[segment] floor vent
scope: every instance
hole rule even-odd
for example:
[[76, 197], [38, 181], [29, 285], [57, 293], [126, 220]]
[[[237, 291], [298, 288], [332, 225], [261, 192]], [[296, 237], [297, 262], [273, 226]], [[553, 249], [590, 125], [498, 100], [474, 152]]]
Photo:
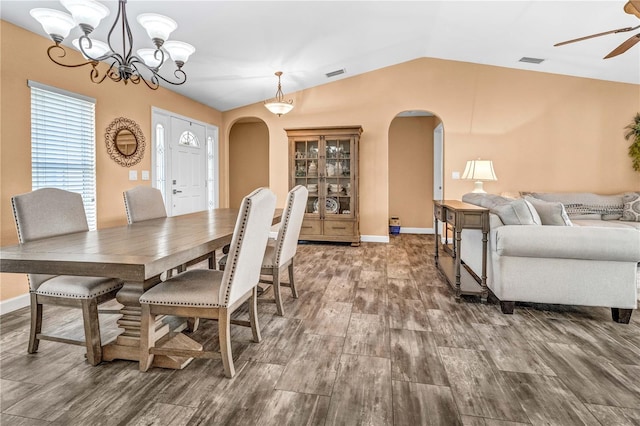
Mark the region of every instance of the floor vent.
[[346, 72], [346, 69], [339, 69], [325, 74], [327, 78], [335, 77], [335, 76], [343, 74]]
[[531, 63], [535, 64], [539, 64], [543, 62], [544, 60], [544, 59], [528, 57], [523, 57], [518, 61], [520, 62]]

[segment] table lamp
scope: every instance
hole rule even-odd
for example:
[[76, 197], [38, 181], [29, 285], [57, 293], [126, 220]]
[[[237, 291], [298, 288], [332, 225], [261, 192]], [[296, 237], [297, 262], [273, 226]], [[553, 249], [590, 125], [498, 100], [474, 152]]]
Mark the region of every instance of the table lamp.
[[475, 184], [473, 193], [486, 193], [483, 188], [483, 181], [496, 181], [497, 179], [493, 167], [492, 160], [484, 160], [479, 159], [467, 161], [465, 169], [461, 179], [475, 180]]

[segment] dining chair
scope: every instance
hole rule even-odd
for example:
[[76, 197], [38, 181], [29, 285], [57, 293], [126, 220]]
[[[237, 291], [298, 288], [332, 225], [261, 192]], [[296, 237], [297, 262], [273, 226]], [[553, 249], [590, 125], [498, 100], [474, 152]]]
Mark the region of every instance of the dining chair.
[[[263, 258], [261, 269], [261, 276], [272, 276], [271, 280], [261, 278], [260, 283], [272, 285], [274, 294], [274, 299], [259, 298], [260, 302], [275, 302], [277, 313], [282, 316], [284, 312], [281, 294], [281, 286], [290, 287], [293, 298], [298, 298], [294, 277], [294, 258], [297, 251], [298, 241], [308, 198], [308, 191], [306, 187], [299, 185], [290, 190], [288, 194], [285, 207], [280, 225], [276, 230], [277, 234], [275, 240], [269, 239]], [[282, 283], [280, 277], [284, 268], [288, 268], [289, 283]], [[222, 257], [219, 263], [221, 271], [225, 269], [228, 257]]]
[[[254, 341], [259, 343], [261, 339], [257, 313], [257, 287], [260, 276], [260, 269], [275, 209], [275, 195], [268, 188], [259, 188], [243, 199], [236, 222], [228, 255], [231, 260], [225, 271], [202, 269], [192, 269], [181, 273], [147, 290], [139, 299], [142, 307], [141, 322], [141, 338], [140, 371], [147, 371], [150, 367], [155, 355], [176, 355], [201, 358], [210, 358], [221, 357], [226, 377], [230, 378], [235, 375], [230, 338], [230, 323], [251, 327]], [[214, 319], [218, 319], [218, 328], [220, 353], [200, 349], [190, 350], [156, 347], [156, 315], [168, 315]], [[230, 315], [247, 301], [249, 302], [249, 321], [231, 320]]]
[[[163, 196], [160, 190], [147, 186], [138, 186], [123, 192], [125, 207], [128, 223], [131, 224], [148, 220], [167, 217]], [[209, 269], [215, 269], [215, 252], [212, 252], [188, 262], [186, 264], [177, 266], [178, 272], [182, 272], [186, 267], [194, 265], [208, 259], [208, 265]], [[171, 277], [172, 271], [167, 271], [167, 277]]]
[[[86, 346], [88, 363], [98, 365], [102, 359], [102, 348], [98, 312], [98, 305], [114, 298], [123, 285], [122, 281], [110, 278], [58, 275], [28, 274], [30, 299], [31, 319], [28, 353], [37, 353], [40, 339]], [[29, 193], [13, 196], [11, 200], [20, 244], [67, 234], [88, 232], [89, 230], [81, 194], [53, 188], [42, 188]], [[43, 309], [44, 304], [72, 307], [82, 309], [85, 340], [80, 341], [42, 333]]]

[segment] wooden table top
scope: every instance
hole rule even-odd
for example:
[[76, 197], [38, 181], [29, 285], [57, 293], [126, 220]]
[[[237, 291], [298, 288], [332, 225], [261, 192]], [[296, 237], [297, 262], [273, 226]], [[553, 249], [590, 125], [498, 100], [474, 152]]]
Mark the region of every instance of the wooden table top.
[[[41, 273], [59, 275], [102, 276], [140, 282], [156, 276], [165, 271], [211, 252], [230, 242], [239, 210], [224, 208], [178, 216], [150, 220], [128, 225], [54, 237], [0, 248], [0, 272], [25, 273]], [[274, 222], [279, 221], [282, 214], [282, 209], [277, 209], [274, 216]]]

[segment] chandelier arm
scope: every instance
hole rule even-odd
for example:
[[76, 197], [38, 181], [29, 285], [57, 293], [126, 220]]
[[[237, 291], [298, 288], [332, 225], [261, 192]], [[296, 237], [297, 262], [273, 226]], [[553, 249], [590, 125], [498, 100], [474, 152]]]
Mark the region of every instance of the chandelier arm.
[[81, 67], [87, 65], [92, 65], [98, 62], [93, 60], [89, 60], [85, 62], [76, 64], [66, 64], [58, 60], [52, 56], [52, 51], [58, 49], [62, 52], [57, 58], [62, 58], [66, 56], [66, 50], [60, 44], [56, 44], [51, 46], [47, 49], [47, 53], [50, 59], [51, 60], [58, 65], [70, 68]]
[[[123, 53], [125, 53], [125, 58], [127, 59], [127, 63], [132, 54], [133, 42], [133, 38], [129, 23], [127, 17], [126, 13], [126, 9], [124, 8], [124, 4], [127, 0], [120, 0], [120, 4], [122, 4], [122, 31], [123, 49]], [[128, 51], [126, 46], [126, 40], [129, 42], [128, 47]], [[125, 29], [127, 38], [125, 39]]]
[[124, 6], [123, 5], [123, 1], [119, 0], [119, 4], [117, 13], [114, 21], [108, 33], [107, 38], [107, 43], [111, 51], [115, 53], [116, 51], [113, 47], [111, 42], [112, 34], [116, 27], [121, 14], [121, 11]]
[[[140, 80], [144, 82], [146, 86], [152, 90], [156, 90], [159, 86], [158, 75], [155, 69], [151, 68], [138, 58], [134, 55], [132, 58], [131, 66], [135, 71], [134, 76], [135, 74], [136, 81], [134, 81], [134, 84], [139, 84]], [[143, 66], [152, 73], [150, 81], [143, 77], [140, 72], [138, 68], [138, 64]]]

